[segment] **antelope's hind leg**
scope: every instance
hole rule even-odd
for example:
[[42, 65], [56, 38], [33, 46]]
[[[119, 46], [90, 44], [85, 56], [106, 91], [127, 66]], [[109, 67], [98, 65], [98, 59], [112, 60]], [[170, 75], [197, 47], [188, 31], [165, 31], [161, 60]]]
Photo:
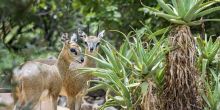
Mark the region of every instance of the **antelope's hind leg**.
[[40, 96], [41, 98], [41, 93], [35, 93], [35, 91], [29, 90], [31, 91], [26, 91], [25, 97], [26, 95], [25, 100], [24, 110], [25, 109], [29, 110], [33, 110], [37, 107], [36, 106], [39, 102]]
[[53, 95], [52, 97], [53, 109], [56, 110], [57, 110], [57, 103], [58, 95]]
[[76, 97], [72, 97], [68, 96], [67, 100], [68, 98], [68, 108], [70, 108], [70, 110], [76, 110], [75, 107], [75, 105]]

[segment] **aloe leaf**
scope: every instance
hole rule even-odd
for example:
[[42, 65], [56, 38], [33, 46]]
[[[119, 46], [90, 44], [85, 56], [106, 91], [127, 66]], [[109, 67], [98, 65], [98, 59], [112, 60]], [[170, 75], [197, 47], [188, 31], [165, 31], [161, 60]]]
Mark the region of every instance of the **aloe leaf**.
[[217, 45], [217, 47], [213, 49], [214, 50], [210, 53], [209, 57], [209, 61], [213, 61], [214, 57], [216, 56], [218, 51], [219, 51], [220, 47], [220, 45]]
[[206, 73], [208, 60], [207, 59], [203, 59], [202, 62], [202, 77], [204, 78]]
[[169, 19], [170, 22], [177, 24], [188, 24], [184, 21], [175, 19]]
[[[86, 91], [91, 92], [101, 89], [104, 89], [105, 91], [106, 87], [106, 86], [102, 84], [99, 83], [99, 82], [96, 82], [100, 84], [98, 84], [92, 87], [88, 88], [89, 89]], [[95, 82], [97, 81], [95, 80], [91, 80], [91, 81], [88, 82]]]
[[184, 13], [185, 11], [184, 15], [186, 15], [186, 13], [192, 8], [190, 7], [194, 5], [194, 0], [184, 0], [183, 3], [185, 8]]
[[211, 6], [215, 4], [217, 2], [213, 1], [209, 1], [205, 3], [204, 3], [199, 6], [199, 10], [198, 8], [195, 13], [197, 14], [198, 13]]
[[190, 20], [191, 22], [192, 18], [194, 18], [195, 14], [194, 14], [198, 9], [200, 5], [204, 0], [199, 0], [201, 1], [197, 1], [196, 4], [191, 7], [186, 14], [183, 19], [189, 22]]
[[123, 93], [123, 97], [125, 98], [126, 102], [126, 104], [129, 104], [126, 106], [131, 107], [132, 105], [130, 97], [131, 99], [130, 95], [128, 87], [127, 89], [126, 87], [119, 79], [116, 75], [112, 74], [109, 74], [109, 78], [110, 77], [112, 81], [115, 81], [113, 83], [117, 85], [119, 85], [117, 86], [121, 88], [121, 92]]
[[147, 12], [145, 11], [156, 12], [160, 12], [158, 9], [147, 6], [145, 6], [142, 8], [140, 9], [144, 11]]
[[132, 49], [133, 53], [133, 55], [134, 61], [138, 68], [141, 68], [142, 67], [140, 62], [139, 59], [138, 55], [137, 54], [134, 49]]
[[161, 9], [162, 7], [164, 11], [171, 15], [175, 15], [175, 14], [171, 8], [162, 0], [157, 0], [157, 1], [161, 7]]
[[220, 10], [220, 6], [212, 8], [211, 8], [204, 11], [200, 12], [196, 15], [196, 18], [199, 18], [214, 12], [217, 11], [219, 11]]
[[123, 102], [125, 102], [123, 97], [119, 96], [116, 96], [112, 97], [111, 95], [111, 99], [112, 99], [120, 105], [123, 106], [127, 105]]
[[[93, 80], [89, 82], [94, 82], [99, 84], [101, 87], [99, 88], [104, 87], [103, 89], [107, 88], [106, 87], [112, 91], [117, 95], [121, 95], [118, 91], [118, 90], [113, 87], [113, 86], [109, 84], [104, 81]], [[95, 89], [93, 88], [88, 89], [91, 91], [90, 89]]]
[[106, 55], [109, 59], [109, 64], [110, 62], [113, 66], [115, 71], [118, 73], [119, 69], [117, 63], [117, 62], [112, 51], [108, 46], [108, 48], [105, 46], [101, 46], [102, 49]]
[[85, 55], [89, 57], [90, 57], [99, 63], [104, 67], [111, 69], [113, 68], [113, 66], [104, 60], [102, 60], [90, 55]]
[[169, 27], [164, 28], [160, 29], [153, 33], [149, 35], [150, 40], [151, 38], [165, 33], [168, 31]]
[[131, 61], [121, 54], [119, 53], [116, 54], [120, 56], [119, 57], [126, 61], [130, 66], [132, 63]]
[[[211, 105], [209, 99], [207, 97], [205, 92], [202, 92], [201, 94], [204, 101], [205, 101], [209, 108], [211, 107]], [[209, 93], [207, 94], [211, 94], [213, 93]]]
[[180, 19], [180, 17], [167, 14], [166, 14], [162, 12], [155, 12], [155, 16], [156, 15], [160, 17], [162, 17], [168, 20], [171, 19], [176, 19], [176, 20]]
[[179, 9], [179, 8], [177, 4], [176, 0], [172, 0], [172, 3], [177, 12], [180, 12], [178, 11]]
[[199, 20], [187, 23], [189, 26], [193, 26], [200, 25], [204, 22], [220, 22], [220, 19], [201, 19], [203, 20]]
[[184, 17], [185, 13], [185, 8], [184, 4], [186, 3], [183, 3], [187, 1], [186, 0], [182, 1], [183, 0], [177, 0], [177, 4], [179, 8], [177, 9], [179, 9], [178, 12], [179, 15], [182, 19]]

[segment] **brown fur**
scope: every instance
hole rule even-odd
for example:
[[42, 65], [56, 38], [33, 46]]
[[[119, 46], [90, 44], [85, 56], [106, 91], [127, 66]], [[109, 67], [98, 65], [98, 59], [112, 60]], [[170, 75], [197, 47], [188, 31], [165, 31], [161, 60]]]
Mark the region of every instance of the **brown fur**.
[[[89, 84], [87, 84], [87, 81], [91, 80], [93, 76], [89, 73], [84, 74], [80, 74], [75, 71], [70, 69], [68, 72], [73, 76], [71, 77], [68, 76], [67, 74], [67, 78], [72, 78], [70, 79], [69, 80], [71, 80], [71, 84], [70, 82], [66, 82], [66, 84], [67, 84], [65, 88], [69, 88], [66, 90], [68, 97], [68, 101], [71, 110], [80, 110], [81, 108], [82, 99], [83, 97], [86, 93], [86, 91], [89, 86]], [[86, 44], [85, 54], [93, 56], [97, 56], [96, 55], [98, 51], [98, 45], [102, 37], [103, 37], [104, 31], [103, 31], [97, 36], [88, 36], [83, 32], [79, 29], [78, 32], [79, 35], [83, 40]], [[94, 67], [96, 66], [95, 61], [91, 58], [86, 56], [85, 59], [85, 61], [83, 65], [79, 65], [81, 66], [86, 67]], [[93, 49], [91, 52], [91, 48]], [[68, 80], [64, 80], [67, 81], [69, 81]], [[64, 85], [65, 87], [65, 82]], [[75, 107], [74, 105], [75, 102]]]
[[[71, 62], [79, 63], [79, 59], [82, 60], [81, 49], [75, 42], [71, 42], [67, 37], [69, 36], [67, 34], [63, 36], [66, 37], [63, 41], [65, 42], [62, 51], [61, 51], [59, 56], [58, 61], [50, 59], [48, 60], [38, 60], [26, 62], [19, 70], [19, 68], [14, 70], [14, 75], [13, 80], [17, 82], [16, 91], [16, 95], [18, 99], [17, 103], [14, 109], [21, 109], [25, 108], [28, 104], [32, 104], [31, 105], [29, 109], [33, 109], [37, 103], [41, 100], [40, 98], [42, 94], [45, 90], [48, 90], [48, 95], [52, 97], [53, 103], [53, 108], [56, 110], [57, 108], [57, 99], [62, 87], [62, 83], [64, 79], [63, 77], [66, 75], [62, 74], [58, 74], [60, 73], [58, 72], [65, 73], [65, 71], [59, 71], [61, 70], [65, 70], [69, 68]], [[74, 54], [76, 53], [70, 51], [70, 48], [74, 48], [78, 54]], [[55, 65], [53, 64], [57, 62]]]
[[[67, 95], [68, 99], [68, 106], [70, 109], [71, 110], [80, 110], [81, 108], [82, 98], [86, 92], [86, 91], [88, 87], [87, 81], [90, 80], [93, 76], [90, 74], [81, 74], [74, 70], [77, 68], [82, 67], [95, 67], [95, 61], [88, 57], [86, 57], [85, 60], [84, 64], [81, 65], [69, 62], [70, 65], [70, 67], [63, 65], [64, 62], [68, 62], [65, 58], [58, 58], [58, 66], [60, 73], [63, 77], [63, 87]], [[90, 47], [89, 44], [93, 45], [93, 46], [100, 42], [100, 38], [99, 38], [95, 36], [87, 36], [83, 39], [85, 43], [86, 41], [87, 43], [86, 50], [85, 54], [89, 54], [90, 55], [95, 56], [98, 50], [96, 45], [93, 52], [91, 52], [89, 51]], [[65, 54], [64, 52], [63, 54]]]
[[[15, 70], [15, 75], [17, 83], [18, 84], [16, 88], [16, 93], [18, 97], [18, 100], [15, 108], [13, 109], [23, 109], [26, 107], [33, 109], [40, 99], [42, 93], [46, 90], [48, 90], [48, 94], [52, 97], [55, 109], [56, 109], [56, 101], [60, 91], [62, 85], [62, 81], [57, 69], [55, 66], [44, 64], [37, 62], [26, 62], [20, 70]], [[32, 104], [30, 105], [27, 104]]]
[[[88, 87], [87, 81], [91, 79], [93, 75], [89, 74], [80, 74], [74, 70], [77, 68], [82, 67], [95, 67], [96, 64], [95, 63], [92, 58], [87, 57], [85, 58], [85, 62], [82, 64], [76, 63], [78, 62], [73, 62], [70, 55], [69, 54], [69, 49], [71, 45], [65, 45], [62, 50], [58, 58], [58, 60], [54, 59], [42, 60], [35, 60], [36, 62], [43, 63], [49, 65], [54, 65], [57, 61], [57, 65], [59, 72], [60, 73], [63, 85], [62, 88], [62, 92], [66, 92], [63, 94], [66, 94], [68, 98], [68, 105], [71, 110], [75, 110], [75, 108], [80, 109], [80, 107], [82, 100], [83, 95], [86, 93], [86, 90]], [[86, 40], [84, 39], [85, 42], [96, 43], [100, 42], [100, 38], [99, 38], [95, 36], [90, 36], [86, 38]], [[98, 50], [97, 48], [92, 52], [89, 51], [89, 47], [87, 46], [85, 54], [95, 56]], [[71, 46], [75, 46], [77, 45], [73, 45]], [[74, 106], [77, 105], [77, 107]]]
[[56, 64], [57, 60], [58, 59], [40, 59], [38, 60], [34, 60], [34, 61], [46, 64], [51, 65], [52, 65]]

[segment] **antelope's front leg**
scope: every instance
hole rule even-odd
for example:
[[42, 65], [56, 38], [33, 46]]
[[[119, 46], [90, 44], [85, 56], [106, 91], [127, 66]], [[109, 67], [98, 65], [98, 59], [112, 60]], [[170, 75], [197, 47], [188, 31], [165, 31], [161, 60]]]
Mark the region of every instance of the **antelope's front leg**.
[[83, 91], [82, 93], [81, 91], [76, 97], [75, 106], [75, 110], [81, 110], [82, 100], [82, 99], [84, 95]]
[[70, 110], [76, 110], [75, 107], [75, 105], [76, 97], [72, 97], [68, 96], [68, 108], [70, 108]]
[[53, 110], [57, 110], [57, 102], [58, 96], [52, 96], [53, 109]]

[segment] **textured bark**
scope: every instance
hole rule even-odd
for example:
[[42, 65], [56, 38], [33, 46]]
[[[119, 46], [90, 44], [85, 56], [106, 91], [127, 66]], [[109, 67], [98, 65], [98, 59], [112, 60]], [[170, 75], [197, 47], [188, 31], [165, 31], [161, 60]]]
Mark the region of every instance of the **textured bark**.
[[176, 26], [171, 29], [169, 36], [169, 43], [172, 48], [172, 50], [168, 53], [167, 58], [167, 67], [164, 79], [165, 83], [164, 86], [161, 100], [162, 104], [162, 110], [200, 110], [202, 105], [202, 100], [199, 94], [198, 89], [197, 83], [199, 76], [198, 78], [198, 73], [195, 66], [196, 62], [196, 53], [194, 39], [192, 35], [189, 27], [184, 25], [179, 25], [181, 26]]
[[141, 110], [158, 110], [158, 104], [159, 106], [158, 99], [156, 92], [156, 86], [153, 81], [152, 82], [149, 78], [147, 81], [148, 85], [148, 90], [147, 90], [145, 95], [143, 95], [143, 98], [141, 104]]

